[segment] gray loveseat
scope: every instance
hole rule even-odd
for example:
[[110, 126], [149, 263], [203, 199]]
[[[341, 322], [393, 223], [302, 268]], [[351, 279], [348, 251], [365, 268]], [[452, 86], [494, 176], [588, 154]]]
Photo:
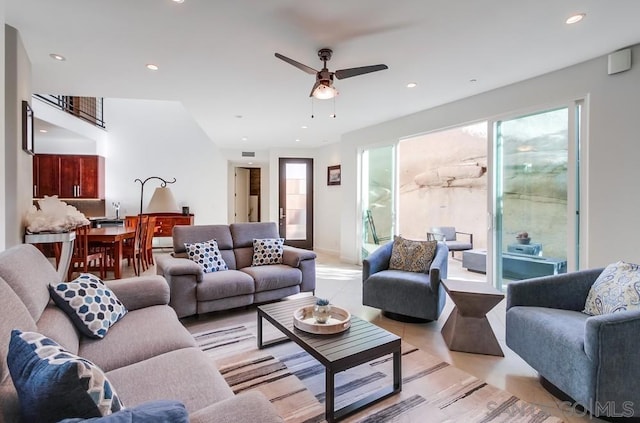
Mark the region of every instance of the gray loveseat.
[[[170, 304], [175, 310], [179, 317], [183, 317], [271, 301], [302, 292], [314, 292], [316, 283], [315, 266], [316, 254], [312, 251], [285, 246], [281, 264], [274, 264], [259, 266], [252, 266], [253, 250], [253, 239], [280, 238], [275, 222], [259, 222], [257, 223], [237, 223], [225, 225], [174, 226], [173, 231], [173, 245], [174, 251], [171, 255], [158, 257], [156, 261], [158, 274], [164, 276], [169, 283], [171, 295]], [[216, 240], [222, 256], [230, 270], [205, 273], [199, 264], [187, 258], [185, 243], [205, 242], [211, 240]]]
[[506, 344], [540, 374], [543, 386], [562, 399], [573, 399], [595, 416], [614, 417], [640, 417], [640, 366], [635, 359], [640, 349], [640, 311], [625, 311], [595, 316], [582, 313], [590, 288], [604, 269], [599, 268], [514, 282], [510, 282], [507, 287]]
[[184, 403], [193, 423], [225, 422], [282, 422], [268, 400], [260, 394], [250, 393], [235, 396], [208, 356], [196, 347], [194, 339], [179, 321], [174, 311], [168, 306], [169, 290], [166, 281], [158, 276], [142, 277], [108, 281], [108, 285], [129, 311], [122, 319], [113, 325], [103, 339], [90, 339], [80, 334], [66, 314], [50, 300], [48, 284], [61, 282], [51, 263], [33, 246], [25, 244], [0, 252], [0, 423], [20, 423], [18, 396], [8, 371], [6, 358], [12, 329], [41, 333], [57, 342], [69, 351], [93, 362], [105, 372], [126, 407], [130, 408], [148, 401], [164, 399], [178, 400]]

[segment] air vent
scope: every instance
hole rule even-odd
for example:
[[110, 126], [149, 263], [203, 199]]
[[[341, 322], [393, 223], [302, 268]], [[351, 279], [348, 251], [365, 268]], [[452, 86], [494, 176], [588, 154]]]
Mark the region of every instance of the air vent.
[[240, 154], [242, 154], [242, 157], [255, 157], [255, 152], [248, 152], [244, 151]]

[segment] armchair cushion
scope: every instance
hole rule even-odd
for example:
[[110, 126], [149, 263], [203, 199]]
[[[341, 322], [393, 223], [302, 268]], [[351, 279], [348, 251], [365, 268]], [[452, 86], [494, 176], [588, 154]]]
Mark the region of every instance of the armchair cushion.
[[589, 292], [586, 300], [584, 312], [590, 315], [600, 315], [629, 310], [635, 310], [640, 309], [640, 265], [619, 261], [618, 262], [608, 265], [596, 280], [592, 286]]
[[274, 264], [282, 264], [284, 249], [284, 238], [264, 238], [262, 239], [253, 239], [253, 255], [252, 266], [258, 266]]
[[60, 308], [67, 313], [80, 332], [89, 337], [96, 338], [104, 338], [109, 328], [126, 314], [127, 310], [112, 291], [99, 279], [92, 274], [84, 273], [73, 281], [65, 282], [50, 286], [51, 297]]
[[432, 261], [435, 255], [437, 241], [420, 241], [410, 240], [397, 236], [394, 239], [389, 266], [389, 270], [401, 270], [411, 272], [415, 272], [428, 273]]
[[195, 262], [202, 267], [204, 273], [210, 273], [212, 272], [228, 270], [228, 266], [222, 256], [217, 244], [216, 240], [213, 239], [208, 241], [199, 243], [185, 243], [185, 248], [189, 259]]
[[91, 362], [67, 351], [54, 341], [38, 333], [12, 330], [7, 360], [11, 375], [19, 396], [21, 412], [24, 421], [45, 423], [58, 421], [65, 418], [76, 417], [87, 418], [105, 416], [124, 408], [118, 396], [103, 371]]

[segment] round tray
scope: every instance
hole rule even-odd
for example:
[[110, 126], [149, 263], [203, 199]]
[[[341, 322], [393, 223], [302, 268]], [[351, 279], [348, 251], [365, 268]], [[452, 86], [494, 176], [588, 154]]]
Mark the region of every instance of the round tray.
[[293, 323], [296, 328], [309, 333], [318, 334], [334, 334], [342, 332], [348, 329], [351, 324], [351, 314], [346, 310], [336, 306], [332, 306], [331, 311], [331, 316], [326, 323], [317, 323], [313, 316], [313, 305], [309, 305], [296, 310], [293, 315]]

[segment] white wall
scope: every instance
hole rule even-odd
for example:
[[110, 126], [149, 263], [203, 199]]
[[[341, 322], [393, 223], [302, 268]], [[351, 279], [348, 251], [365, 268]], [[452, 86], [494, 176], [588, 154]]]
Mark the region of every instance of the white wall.
[[[0, 81], [3, 81], [0, 85], [0, 128], [5, 128], [5, 39], [5, 31], [3, 30], [0, 33]], [[0, 207], [0, 251], [5, 250], [6, 240], [6, 207]], [[0, 171], [0, 204], [6, 205], [8, 200], [6, 196], [6, 176], [4, 171]], [[0, 162], [4, 166], [6, 158], [5, 147], [5, 135], [4, 131], [0, 131]], [[0, 24], [3, 29], [5, 27], [5, 4], [4, 0], [0, 0]]]
[[340, 229], [342, 191], [345, 183], [349, 183], [353, 184], [355, 181], [346, 181], [342, 173], [341, 185], [327, 186], [327, 167], [340, 164], [342, 170], [345, 164], [341, 163], [340, 148], [340, 143], [334, 143], [314, 151], [315, 158], [314, 162], [315, 180], [315, 226], [314, 249], [339, 256], [340, 250], [339, 235]]
[[357, 231], [358, 223], [356, 169], [358, 147], [396, 140], [404, 137], [520, 111], [530, 111], [536, 107], [544, 108], [588, 96], [588, 139], [585, 144], [587, 154], [584, 165], [588, 173], [583, 182], [582, 193], [585, 206], [582, 212], [583, 222], [582, 240], [585, 260], [581, 267], [602, 266], [616, 260], [640, 261], [637, 244], [640, 234], [637, 215], [640, 208], [640, 197], [636, 195], [640, 172], [636, 159], [640, 150], [638, 115], [640, 104], [640, 46], [634, 46], [632, 54], [634, 69], [615, 75], [607, 75], [607, 56], [602, 57], [558, 71], [448, 104], [343, 135], [341, 146], [342, 174], [343, 179], [342, 196], [341, 229], [334, 234], [339, 240], [342, 260], [355, 263], [359, 262]]
[[[138, 214], [140, 205], [140, 183], [133, 180], [156, 176], [170, 180], [175, 177], [178, 181], [170, 186], [179, 207], [187, 204], [195, 217], [195, 224], [218, 224], [227, 222], [227, 161], [180, 103], [168, 101], [113, 99], [104, 99], [104, 114], [109, 134], [106, 158], [106, 207], [108, 215], [113, 215], [112, 201], [121, 202], [121, 215]], [[149, 180], [144, 187], [144, 208], [146, 208], [155, 188], [161, 185], [159, 180]]]
[[23, 243], [24, 231], [24, 217], [27, 211], [32, 204], [32, 156], [22, 150], [22, 100], [31, 101], [31, 64], [18, 31], [12, 27], [5, 24], [4, 28], [5, 44], [5, 80], [4, 105], [5, 109], [4, 136], [4, 202], [5, 206], [3, 248]]

